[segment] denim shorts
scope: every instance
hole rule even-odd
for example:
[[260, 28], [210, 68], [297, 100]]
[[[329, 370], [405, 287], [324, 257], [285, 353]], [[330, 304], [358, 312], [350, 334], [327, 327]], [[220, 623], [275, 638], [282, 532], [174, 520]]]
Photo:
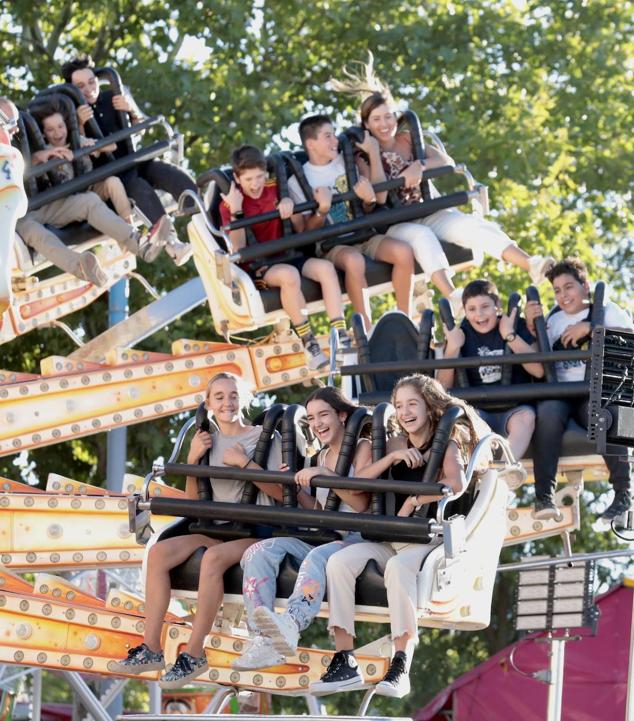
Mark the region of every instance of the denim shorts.
[[493, 432], [504, 437], [508, 437], [507, 425], [510, 418], [517, 412], [527, 410], [532, 411], [535, 415], [535, 410], [532, 406], [523, 404], [504, 411], [493, 412], [482, 409], [476, 409], [478, 414], [490, 427]]

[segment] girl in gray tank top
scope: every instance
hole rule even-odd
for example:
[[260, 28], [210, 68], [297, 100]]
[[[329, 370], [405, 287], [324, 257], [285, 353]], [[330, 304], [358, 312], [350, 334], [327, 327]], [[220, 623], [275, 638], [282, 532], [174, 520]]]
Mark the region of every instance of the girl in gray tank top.
[[[162, 688], [173, 689], [184, 685], [206, 671], [208, 666], [203, 644], [221, 605], [224, 593], [223, 576], [226, 570], [239, 562], [245, 550], [257, 540], [251, 538], [223, 541], [200, 534], [192, 534], [163, 540], [154, 544], [147, 555], [146, 610], [144, 641], [141, 645], [130, 650], [127, 658], [115, 664], [117, 672], [129, 674], [164, 669], [165, 663], [162, 647], [162, 630], [171, 595], [170, 570], [187, 560], [192, 553], [202, 546], [206, 548], [200, 567], [197, 609], [190, 638], [184, 650], [178, 655], [173, 666], [159, 681]], [[249, 425], [242, 415], [241, 409], [250, 400], [237, 377], [228, 373], [218, 373], [209, 382], [206, 393], [206, 407], [213, 417], [218, 430], [211, 433], [199, 429], [193, 437], [187, 458], [187, 464], [196, 464], [209, 451], [209, 465], [256, 468], [260, 467], [251, 460], [262, 427]], [[211, 478], [213, 500], [223, 502], [239, 502], [245, 482]], [[273, 498], [282, 500], [281, 486], [277, 484], [258, 484], [259, 490], [258, 503], [271, 503]], [[277, 436], [273, 441], [267, 467], [279, 471], [281, 460], [280, 441]], [[186, 483], [186, 494], [189, 499], [198, 500], [196, 478], [188, 477]]]

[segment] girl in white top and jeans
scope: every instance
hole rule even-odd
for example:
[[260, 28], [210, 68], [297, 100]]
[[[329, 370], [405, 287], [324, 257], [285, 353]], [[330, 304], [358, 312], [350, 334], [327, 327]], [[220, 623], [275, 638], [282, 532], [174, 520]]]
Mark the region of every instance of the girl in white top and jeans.
[[[295, 655], [300, 632], [308, 627], [319, 611], [326, 587], [326, 564], [331, 555], [343, 548], [362, 541], [359, 533], [349, 533], [343, 539], [315, 547], [297, 538], [280, 537], [263, 540], [248, 549], [241, 562], [243, 570], [243, 594], [248, 626], [252, 632], [257, 633], [241, 657], [232, 664], [235, 670], [250, 670], [284, 663], [284, 657]], [[348, 417], [356, 408], [337, 387], [323, 387], [314, 392], [306, 402], [308, 423], [323, 447], [316, 466], [300, 470], [296, 475], [296, 482], [301, 488], [310, 487], [310, 480], [317, 475], [334, 475]], [[280, 565], [287, 554], [302, 562], [285, 614], [276, 614], [273, 610], [276, 593], [276, 581]], [[370, 496], [366, 492], [335, 489], [341, 500], [340, 512], [364, 512], [369, 504]], [[357, 445], [349, 475], [356, 475], [371, 462], [370, 442], [363, 438]], [[298, 495], [298, 504], [308, 508], [324, 508], [329, 490], [319, 488], [315, 498], [301, 489]]]
[[[161, 540], [150, 549], [147, 560], [145, 639], [141, 645], [130, 650], [127, 658], [115, 664], [115, 671], [128, 674], [162, 669], [165, 665], [161, 644], [161, 633], [171, 594], [170, 570], [184, 562], [201, 546], [208, 548], [201, 561], [196, 615], [194, 619], [192, 633], [184, 651], [179, 654], [174, 665], [160, 680], [160, 685], [166, 689], [178, 688], [207, 670], [208, 666], [203, 644], [221, 605], [224, 593], [223, 578], [225, 571], [240, 561], [244, 551], [257, 540], [248, 538], [224, 541], [198, 533]], [[219, 431], [211, 433], [200, 430], [194, 435], [187, 458], [187, 464], [196, 464], [210, 450], [209, 465], [260, 468], [251, 459], [262, 429], [258, 426], [250, 426], [241, 414], [241, 408], [249, 403], [248, 394], [243, 393], [237, 376], [223, 372], [215, 375], [209, 382], [206, 393], [206, 407], [214, 417]], [[211, 478], [214, 502], [236, 503], [240, 500], [245, 482]], [[282, 492], [280, 484], [263, 484], [255, 482], [259, 489], [258, 503], [271, 504], [272, 498], [281, 499]], [[278, 470], [281, 460], [281, 446], [279, 438], [275, 436], [269, 455], [267, 468]], [[186, 492], [188, 499], [198, 499], [196, 478], [187, 477]]]

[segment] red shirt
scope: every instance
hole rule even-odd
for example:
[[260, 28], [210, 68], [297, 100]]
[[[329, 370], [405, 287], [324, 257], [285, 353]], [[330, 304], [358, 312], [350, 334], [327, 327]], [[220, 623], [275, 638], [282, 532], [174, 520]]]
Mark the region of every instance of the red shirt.
[[[276, 181], [272, 179], [266, 181], [261, 197], [255, 199], [243, 194], [243, 212], [245, 217], [250, 217], [275, 210], [279, 200]], [[278, 218], [250, 226], [258, 243], [263, 243], [282, 237], [282, 221]], [[220, 212], [223, 225], [230, 224], [231, 214], [228, 204], [223, 200], [220, 206]]]

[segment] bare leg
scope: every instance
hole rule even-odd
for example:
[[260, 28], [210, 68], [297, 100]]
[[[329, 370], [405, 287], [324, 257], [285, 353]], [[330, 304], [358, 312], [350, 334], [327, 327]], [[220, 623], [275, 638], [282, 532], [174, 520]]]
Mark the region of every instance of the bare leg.
[[512, 244], [505, 249], [502, 254], [502, 259], [527, 271], [529, 270], [529, 264], [530, 256], [516, 245]]
[[362, 315], [366, 329], [371, 327], [370, 312], [363, 291], [368, 287], [365, 275], [365, 258], [359, 251], [351, 247], [344, 247], [336, 255], [333, 261], [334, 265], [345, 273], [345, 285], [347, 293], [354, 310]]
[[265, 272], [263, 279], [268, 285], [279, 288], [282, 307], [289, 316], [291, 321], [295, 326], [300, 325], [305, 322], [306, 318], [305, 311], [306, 301], [301, 291], [301, 278], [296, 268], [287, 264], [275, 264]]
[[513, 453], [517, 460], [523, 458], [530, 443], [535, 427], [535, 411], [527, 409], [513, 414], [508, 421], [507, 426], [508, 439]]
[[219, 542], [200, 534], [195, 534], [167, 539], [157, 543], [149, 550], [146, 587], [144, 643], [153, 651], [157, 652], [161, 650], [161, 635], [164, 618], [170, 602], [171, 588], [169, 573], [171, 569], [183, 562], [198, 548], [202, 546], [211, 546]]
[[212, 626], [214, 620], [222, 603], [224, 593], [223, 574], [232, 566], [239, 563], [246, 549], [255, 542], [255, 539], [240, 539], [216, 544], [206, 551], [201, 564], [198, 594], [198, 603], [191, 636], [185, 650], [194, 657], [201, 657], [203, 653], [203, 643]]
[[431, 278], [432, 283], [438, 288], [443, 297], [449, 297], [455, 287], [452, 281], [449, 277], [444, 269], [442, 269], [432, 273]]
[[343, 317], [342, 298], [339, 284], [339, 280], [334, 266], [330, 261], [323, 259], [311, 258], [304, 265], [302, 271], [303, 275], [321, 285], [323, 298], [327, 314], [330, 320], [337, 318]]
[[333, 627], [332, 631], [333, 631], [335, 642], [335, 647], [336, 651], [354, 650], [354, 637], [343, 629], [339, 627]]
[[395, 294], [397, 308], [410, 316], [411, 312], [412, 286], [414, 267], [414, 256], [410, 246], [401, 241], [386, 237], [381, 242], [376, 251], [376, 259], [392, 264], [392, 282]]

